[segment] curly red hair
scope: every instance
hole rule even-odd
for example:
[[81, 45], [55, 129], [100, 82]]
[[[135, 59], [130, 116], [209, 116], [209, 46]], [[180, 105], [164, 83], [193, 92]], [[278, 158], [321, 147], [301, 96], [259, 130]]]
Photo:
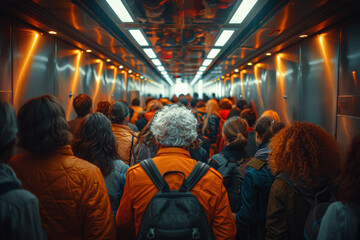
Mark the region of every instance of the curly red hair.
[[331, 180], [335, 179], [340, 168], [340, 163], [339, 148], [335, 138], [326, 132], [320, 127], [314, 124], [305, 122], [296, 122], [288, 128], [283, 129], [277, 134], [273, 138], [269, 146], [271, 150], [269, 155], [268, 164], [273, 174], [280, 172], [287, 174], [290, 178], [302, 181], [310, 185], [321, 179], [326, 178]]

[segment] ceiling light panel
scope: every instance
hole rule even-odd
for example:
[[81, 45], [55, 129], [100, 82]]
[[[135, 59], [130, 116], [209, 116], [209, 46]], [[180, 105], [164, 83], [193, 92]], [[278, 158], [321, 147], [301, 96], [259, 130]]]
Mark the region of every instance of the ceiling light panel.
[[206, 67], [210, 65], [212, 61], [212, 59], [206, 59], [202, 62], [204, 63], [201, 65]]
[[155, 64], [153, 65], [160, 66], [162, 65], [159, 59], [151, 59], [151, 61]]
[[200, 66], [199, 71], [205, 71], [207, 67], [201, 67]]
[[157, 67], [159, 71], [165, 71], [165, 68], [163, 66], [159, 66]]
[[126, 7], [124, 5], [122, 1], [123, 0], [106, 0], [107, 2], [115, 13], [119, 18], [122, 22], [134, 22], [134, 21]]
[[211, 49], [207, 57], [209, 59], [214, 59], [218, 54], [221, 50], [220, 48], [215, 48]]
[[231, 24], [239, 24], [243, 21], [254, 6], [256, 4], [257, 0], [243, 0], [236, 11], [233, 16], [229, 22]]
[[143, 50], [150, 59], [155, 58], [157, 58], [156, 54], [152, 48], [144, 48]]
[[221, 47], [225, 45], [231, 37], [235, 31], [233, 30], [223, 30], [215, 43], [214, 46]]
[[147, 40], [144, 35], [140, 29], [130, 29], [128, 30], [129, 32], [137, 43], [141, 46], [149, 46], [149, 44]]

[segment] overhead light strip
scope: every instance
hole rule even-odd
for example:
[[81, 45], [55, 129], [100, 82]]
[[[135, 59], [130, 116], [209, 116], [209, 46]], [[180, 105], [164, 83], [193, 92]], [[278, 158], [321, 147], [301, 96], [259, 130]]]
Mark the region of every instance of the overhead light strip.
[[205, 66], [206, 67], [210, 65], [212, 61], [212, 59], [205, 59], [202, 64], [202, 66]]
[[154, 64], [156, 66], [161, 66], [162, 65], [159, 59], [151, 59], [151, 60]]
[[137, 43], [141, 46], [149, 46], [149, 44], [147, 40], [144, 35], [140, 29], [130, 29], [128, 30], [129, 32]]
[[229, 40], [235, 31], [233, 30], [223, 30], [215, 43], [214, 46], [221, 47], [225, 45]]
[[243, 22], [243, 21], [246, 17], [257, 2], [259, 0], [243, 0], [234, 14], [229, 22], [229, 24], [239, 24]]
[[150, 59], [155, 58], [157, 58], [156, 54], [152, 48], [143, 48], [143, 50]]
[[134, 21], [126, 7], [124, 5], [122, 1], [123, 0], [106, 0], [107, 2], [115, 13], [119, 18], [122, 22], [129, 23], [135, 22]]
[[221, 50], [220, 48], [212, 48], [209, 53], [207, 57], [209, 59], [213, 59], [218, 55]]

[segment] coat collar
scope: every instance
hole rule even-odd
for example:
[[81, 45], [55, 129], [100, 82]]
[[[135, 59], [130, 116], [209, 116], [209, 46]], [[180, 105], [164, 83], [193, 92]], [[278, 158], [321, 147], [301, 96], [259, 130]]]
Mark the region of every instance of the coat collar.
[[182, 148], [176, 147], [165, 147], [167, 148], [161, 147], [158, 152], [157, 151], [156, 157], [160, 156], [171, 155], [176, 155], [185, 157], [190, 158], [190, 152]]

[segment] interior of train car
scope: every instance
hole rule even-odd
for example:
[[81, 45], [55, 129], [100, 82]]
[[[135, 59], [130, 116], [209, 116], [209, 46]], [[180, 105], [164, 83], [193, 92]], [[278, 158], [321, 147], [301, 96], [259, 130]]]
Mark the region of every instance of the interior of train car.
[[1, 10], [1, 74], [0, 97], [13, 103], [16, 110], [28, 99], [46, 93], [56, 96], [64, 107], [68, 120], [75, 115], [71, 105], [73, 97], [80, 93], [90, 94], [95, 104], [102, 99], [112, 101], [118, 99], [128, 100], [139, 95], [142, 105], [146, 96], [163, 97], [197, 92], [200, 96], [204, 93], [218, 97], [232, 96], [255, 102], [258, 112], [268, 109], [276, 110], [285, 124], [300, 121], [314, 122], [336, 137], [342, 146], [347, 145], [354, 132], [359, 132], [360, 123], [358, 74], [359, 70], [359, 34], [358, 1], [322, 0], [248, 0], [241, 1], [203, 0], [132, 1], [74, 0], [55, 1], [37, 0], [30, 1], [6, 0], [0, 2]]

